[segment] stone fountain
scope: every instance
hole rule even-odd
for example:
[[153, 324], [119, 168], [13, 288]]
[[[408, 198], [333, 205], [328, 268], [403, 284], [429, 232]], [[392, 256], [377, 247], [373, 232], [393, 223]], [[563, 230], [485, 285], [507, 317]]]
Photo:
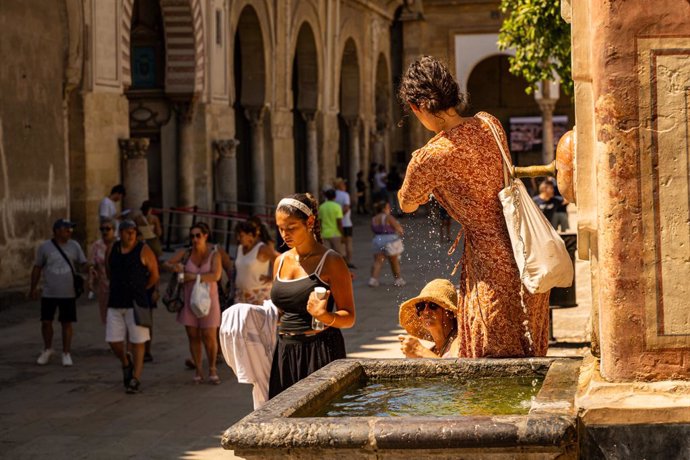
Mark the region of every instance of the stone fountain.
[[[561, 0], [562, 16], [571, 23], [576, 116], [573, 161], [557, 164], [561, 188], [578, 206], [578, 257], [590, 261], [592, 280], [592, 352], [581, 364], [570, 360], [536, 360], [531, 366], [524, 360], [419, 360], [414, 363], [403, 360], [349, 360], [333, 363], [291, 388], [226, 431], [222, 444], [240, 455], [271, 457], [430, 458], [686, 458], [690, 455], [690, 233], [690, 25], [690, 2], [683, 0], [637, 0]], [[315, 407], [331, 399], [354, 381], [393, 376], [397, 378], [414, 375], [472, 378], [513, 373], [546, 373], [544, 383], [528, 415], [485, 417], [410, 417], [392, 421], [374, 417], [337, 419], [313, 416]]]

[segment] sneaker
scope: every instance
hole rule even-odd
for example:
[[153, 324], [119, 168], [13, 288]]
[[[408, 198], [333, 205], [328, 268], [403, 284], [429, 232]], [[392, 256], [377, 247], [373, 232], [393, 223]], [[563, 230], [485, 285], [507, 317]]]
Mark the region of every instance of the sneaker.
[[406, 281], [405, 280], [401, 278], [397, 278], [396, 280], [395, 278], [394, 285], [397, 287], [402, 287], [406, 285]]
[[123, 383], [126, 389], [128, 387], [133, 377], [133, 358], [131, 353], [127, 352], [128, 365], [122, 368], [123, 376]]
[[126, 387], [126, 390], [125, 388], [127, 394], [135, 394], [140, 392], [140, 383], [136, 378], [132, 378], [129, 383]]
[[49, 361], [53, 354], [54, 353], [52, 349], [46, 349], [40, 354], [37, 360], [37, 364], [40, 365], [44, 365], [48, 364]]
[[375, 278], [371, 277], [368, 282], [368, 286], [373, 287], [377, 287], [380, 285], [379, 281]]
[[62, 356], [62, 365], [65, 367], [71, 367], [73, 364], [70, 353], [63, 353]]

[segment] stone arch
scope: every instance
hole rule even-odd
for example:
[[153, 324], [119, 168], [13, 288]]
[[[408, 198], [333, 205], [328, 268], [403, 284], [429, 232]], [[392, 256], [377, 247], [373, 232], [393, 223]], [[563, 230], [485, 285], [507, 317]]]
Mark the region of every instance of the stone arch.
[[360, 111], [361, 67], [358, 56], [358, 50], [353, 38], [349, 37], [344, 43], [340, 61], [339, 96], [339, 115], [338, 119], [339, 133], [339, 162], [337, 174], [348, 179], [348, 183], [351, 194], [355, 194], [356, 176], [360, 168], [360, 136], [361, 126]]
[[266, 202], [266, 166], [265, 144], [266, 130], [267, 56], [263, 31], [257, 10], [251, 4], [246, 4], [239, 10], [233, 36], [233, 62], [235, 125], [236, 136], [239, 141], [237, 149], [238, 184], [238, 196], [240, 201], [254, 202], [260, 205]]
[[473, 68], [479, 63], [485, 59], [497, 54], [504, 55], [514, 55], [515, 51], [511, 49], [503, 50], [499, 50], [497, 45], [498, 39], [498, 33], [487, 33], [485, 34], [459, 34], [455, 36], [455, 65], [456, 77], [462, 92], [466, 91], [469, 77]]
[[295, 191], [308, 191], [318, 197], [318, 161], [316, 122], [316, 114], [319, 103], [319, 61], [314, 33], [310, 23], [305, 20], [298, 31], [292, 67], [291, 86], [292, 92], [294, 171]]
[[[166, 71], [165, 92], [171, 95], [197, 95], [202, 92], [205, 79], [205, 53], [202, 8], [200, 0], [161, 0], [160, 5], [163, 17], [166, 48]], [[122, 27], [122, 51], [123, 83], [128, 87], [131, 83], [130, 45], [131, 37], [131, 25], [134, 0], [124, 0], [123, 4]]]
[[358, 57], [358, 51], [354, 39], [350, 37], [345, 42], [342, 51], [340, 62], [340, 76], [339, 81], [340, 85], [339, 100], [339, 107], [341, 115], [346, 116], [358, 116], [360, 108], [360, 88], [361, 74], [360, 65]]

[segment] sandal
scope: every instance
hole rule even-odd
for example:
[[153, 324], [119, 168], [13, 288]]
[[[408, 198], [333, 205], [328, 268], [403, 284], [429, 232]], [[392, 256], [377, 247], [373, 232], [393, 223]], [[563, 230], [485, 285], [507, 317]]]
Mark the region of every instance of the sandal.
[[200, 376], [196, 375], [193, 379], [193, 383], [197, 385], [202, 383], [204, 380], [202, 376]]
[[214, 385], [218, 385], [222, 382], [221, 381], [218, 375], [211, 375], [208, 377], [209, 383], [210, 383]]

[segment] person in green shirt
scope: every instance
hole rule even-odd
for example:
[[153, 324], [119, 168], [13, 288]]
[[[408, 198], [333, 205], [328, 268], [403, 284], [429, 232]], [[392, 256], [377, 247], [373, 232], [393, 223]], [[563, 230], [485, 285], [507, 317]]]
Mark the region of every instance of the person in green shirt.
[[341, 242], [341, 238], [343, 234], [342, 223], [343, 214], [341, 206], [335, 201], [336, 193], [334, 189], [329, 189], [324, 192], [326, 200], [319, 207], [318, 211], [321, 224], [321, 235], [326, 246], [337, 251], [342, 254]]

